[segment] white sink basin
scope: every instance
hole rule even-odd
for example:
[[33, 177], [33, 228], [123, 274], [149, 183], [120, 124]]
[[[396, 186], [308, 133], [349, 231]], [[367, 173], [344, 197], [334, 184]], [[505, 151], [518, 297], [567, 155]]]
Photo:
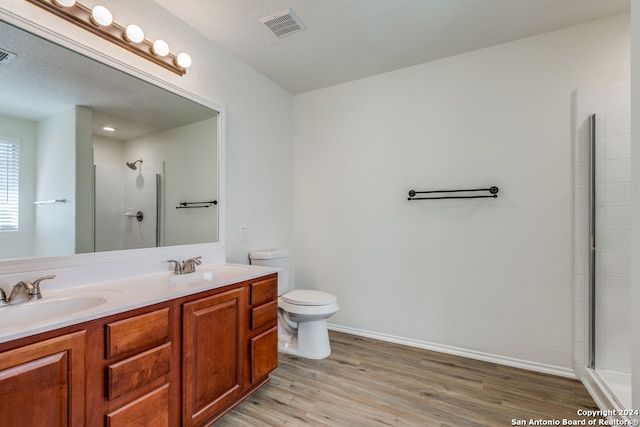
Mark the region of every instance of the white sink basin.
[[69, 297], [50, 299], [44, 299], [36, 301], [29, 301], [18, 304], [0, 307], [0, 324], [7, 322], [11, 322], [10, 324], [17, 324], [26, 325], [58, 318], [93, 308], [101, 305], [107, 302], [107, 298], [100, 296], [71, 296]]
[[218, 281], [222, 282], [233, 279], [234, 277], [246, 272], [246, 268], [231, 266], [219, 266], [201, 270], [191, 273], [175, 276], [170, 279], [170, 282], [175, 285], [189, 285], [193, 286], [198, 285], [203, 285], [209, 283]]

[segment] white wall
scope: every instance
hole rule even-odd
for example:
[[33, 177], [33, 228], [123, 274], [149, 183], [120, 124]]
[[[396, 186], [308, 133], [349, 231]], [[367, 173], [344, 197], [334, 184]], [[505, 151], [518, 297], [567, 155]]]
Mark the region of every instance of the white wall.
[[126, 169], [130, 171], [125, 165], [124, 142], [119, 140], [93, 135], [93, 163], [95, 167], [95, 252], [124, 249], [124, 231], [127, 218], [123, 215], [125, 211], [124, 182]]
[[94, 134], [92, 148], [93, 148], [94, 158], [93, 164], [96, 165], [125, 166], [124, 145], [124, 141], [102, 137]]
[[[623, 15], [295, 96], [295, 246], [297, 287], [321, 289], [337, 295], [341, 309], [329, 322], [344, 328], [463, 349], [571, 371], [573, 339], [572, 242], [573, 166], [571, 128], [571, 94], [576, 88], [629, 79], [629, 15]], [[497, 199], [422, 201], [406, 201], [408, 191], [493, 186], [501, 188]]]
[[36, 202], [65, 199], [67, 203], [49, 203], [36, 205], [34, 244], [34, 255], [39, 256], [46, 256], [75, 253], [76, 190], [76, 173], [75, 169], [76, 159], [76, 109], [73, 107], [38, 122], [38, 139], [36, 159]]
[[95, 167], [95, 245], [94, 250], [98, 252], [125, 249], [125, 233], [127, 221], [133, 221], [133, 219], [123, 216], [126, 211], [125, 204], [125, 170], [126, 166], [97, 163]]

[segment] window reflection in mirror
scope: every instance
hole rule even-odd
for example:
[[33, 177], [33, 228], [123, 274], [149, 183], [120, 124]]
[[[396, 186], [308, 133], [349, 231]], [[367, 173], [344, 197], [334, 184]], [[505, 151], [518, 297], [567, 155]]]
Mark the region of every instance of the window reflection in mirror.
[[175, 209], [185, 202], [216, 201], [218, 196], [218, 113], [212, 109], [64, 48], [0, 21], [0, 51], [7, 53], [0, 64], [0, 135], [6, 140], [20, 140], [18, 230], [0, 230], [0, 258], [14, 258], [67, 255], [79, 253], [214, 242], [218, 241], [218, 205], [199, 208]]

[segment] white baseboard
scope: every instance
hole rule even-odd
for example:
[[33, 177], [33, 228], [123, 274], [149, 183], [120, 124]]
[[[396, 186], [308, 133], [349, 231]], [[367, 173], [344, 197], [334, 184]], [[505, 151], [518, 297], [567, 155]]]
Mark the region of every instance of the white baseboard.
[[569, 378], [578, 379], [575, 373], [572, 369], [550, 365], [519, 359], [497, 355], [456, 347], [428, 342], [402, 337], [353, 328], [332, 324], [328, 324], [328, 329], [345, 333], [418, 348], [464, 357], [532, 371]]

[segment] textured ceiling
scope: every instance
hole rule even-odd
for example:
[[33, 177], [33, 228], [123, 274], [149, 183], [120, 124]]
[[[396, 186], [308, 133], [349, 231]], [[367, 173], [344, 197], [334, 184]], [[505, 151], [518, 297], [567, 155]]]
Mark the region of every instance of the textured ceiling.
[[[629, 11], [631, 0], [315, 0], [154, 0], [159, 4], [215, 42], [292, 93], [297, 94], [474, 50], [554, 30]], [[301, 20], [308, 29], [277, 39], [261, 24], [259, 19], [290, 8]]]

